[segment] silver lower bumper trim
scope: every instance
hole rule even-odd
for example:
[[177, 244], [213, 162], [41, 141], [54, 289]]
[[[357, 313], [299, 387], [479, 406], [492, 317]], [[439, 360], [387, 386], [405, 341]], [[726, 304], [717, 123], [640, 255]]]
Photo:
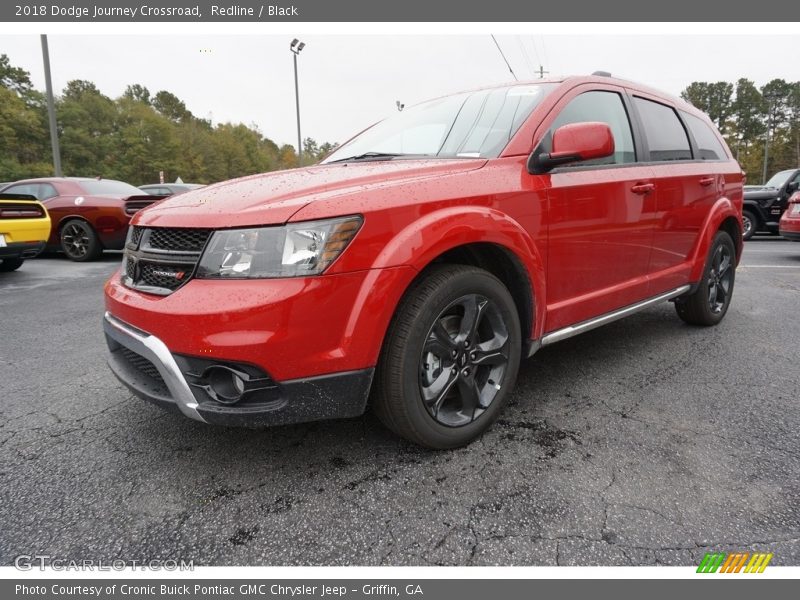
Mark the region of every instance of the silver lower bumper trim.
[[184, 377], [167, 346], [158, 338], [134, 328], [106, 312], [103, 319], [104, 330], [107, 335], [123, 346], [149, 360], [157, 369], [181, 412], [188, 417], [201, 422], [206, 422], [197, 410], [198, 404]]
[[668, 292], [626, 307], [583, 322], [554, 331], [542, 337], [540, 346], [546, 346], [607, 324], [630, 315], [653, 305], [673, 299], [685, 293], [690, 290], [690, 285], [685, 285]]

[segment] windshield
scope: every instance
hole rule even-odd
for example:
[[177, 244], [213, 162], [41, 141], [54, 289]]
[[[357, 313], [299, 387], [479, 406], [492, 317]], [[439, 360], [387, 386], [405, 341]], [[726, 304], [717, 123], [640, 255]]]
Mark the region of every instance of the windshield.
[[497, 157], [532, 111], [552, 88], [552, 83], [514, 86], [469, 92], [432, 100], [409, 108], [375, 125], [338, 149], [322, 163], [328, 163], [354, 158], [391, 158], [406, 156], [417, 156], [452, 158]]
[[86, 194], [91, 195], [130, 196], [133, 195], [142, 195], [142, 190], [123, 182], [112, 180], [88, 180], [86, 181], [80, 181], [79, 184]]
[[794, 170], [785, 170], [787, 171], [782, 171], [775, 174], [769, 179], [765, 185], [765, 187], [777, 188], [781, 188], [788, 179], [791, 174], [794, 173]]

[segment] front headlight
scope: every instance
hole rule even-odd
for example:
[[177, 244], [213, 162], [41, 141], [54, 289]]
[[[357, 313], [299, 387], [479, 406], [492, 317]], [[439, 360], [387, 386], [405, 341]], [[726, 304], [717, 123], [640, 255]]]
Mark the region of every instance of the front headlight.
[[245, 229], [218, 230], [214, 233], [205, 250], [198, 265], [197, 276], [201, 278], [268, 278], [295, 277], [320, 274], [342, 253], [359, 229], [363, 221], [360, 215], [325, 220], [293, 223], [287, 225]]

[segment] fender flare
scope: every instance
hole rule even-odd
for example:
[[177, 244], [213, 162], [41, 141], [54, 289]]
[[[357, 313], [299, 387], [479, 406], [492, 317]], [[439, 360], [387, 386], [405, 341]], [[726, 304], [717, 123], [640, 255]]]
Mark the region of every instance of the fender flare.
[[523, 332], [524, 335], [540, 336], [544, 323], [546, 277], [544, 263], [540, 252], [533, 239], [523, 226], [506, 214], [488, 207], [474, 206], [453, 206], [428, 213], [398, 232], [376, 257], [372, 265], [375, 270], [401, 266], [412, 266], [418, 274], [441, 255], [455, 248], [476, 243], [493, 244], [507, 251], [526, 272], [530, 284], [533, 303], [533, 332]]
[[691, 258], [692, 266], [690, 274], [690, 282], [696, 282], [700, 280], [705, 266], [707, 255], [714, 237], [725, 219], [733, 217], [736, 221], [739, 233], [733, 241], [736, 247], [737, 265], [741, 256], [743, 245], [741, 234], [742, 230], [742, 214], [728, 197], [722, 197], [717, 200], [708, 213], [703, 225]]

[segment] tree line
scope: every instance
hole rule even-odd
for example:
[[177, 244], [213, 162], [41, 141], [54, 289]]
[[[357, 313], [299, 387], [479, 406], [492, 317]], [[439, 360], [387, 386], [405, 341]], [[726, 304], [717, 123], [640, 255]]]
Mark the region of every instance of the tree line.
[[[113, 99], [101, 93], [93, 83], [85, 80], [68, 81], [55, 103], [63, 171], [66, 176], [89, 176], [123, 180], [135, 185], [159, 182], [159, 171], [164, 171], [165, 181], [173, 181], [178, 177], [187, 182], [210, 183], [251, 174], [299, 166], [297, 152], [293, 146], [286, 144], [280, 146], [260, 132], [257, 127], [231, 123], [212, 124], [210, 120], [194, 116], [179, 98], [168, 91], [151, 92], [140, 84], [129, 85], [121, 97]], [[6, 54], [0, 54], [0, 182], [53, 174], [47, 107], [44, 94], [33, 87], [29, 72], [12, 65]], [[319, 144], [311, 138], [304, 138], [302, 164], [313, 164], [333, 150], [335, 145], [328, 143]]]
[[699, 109], [707, 113], [721, 131], [733, 153], [747, 174], [749, 183], [763, 183], [764, 172], [767, 178], [779, 170], [800, 167], [800, 82], [788, 82], [783, 79], [773, 79], [760, 88], [748, 79], [742, 78], [735, 83], [725, 82], [693, 82], [681, 93], [681, 97]]

